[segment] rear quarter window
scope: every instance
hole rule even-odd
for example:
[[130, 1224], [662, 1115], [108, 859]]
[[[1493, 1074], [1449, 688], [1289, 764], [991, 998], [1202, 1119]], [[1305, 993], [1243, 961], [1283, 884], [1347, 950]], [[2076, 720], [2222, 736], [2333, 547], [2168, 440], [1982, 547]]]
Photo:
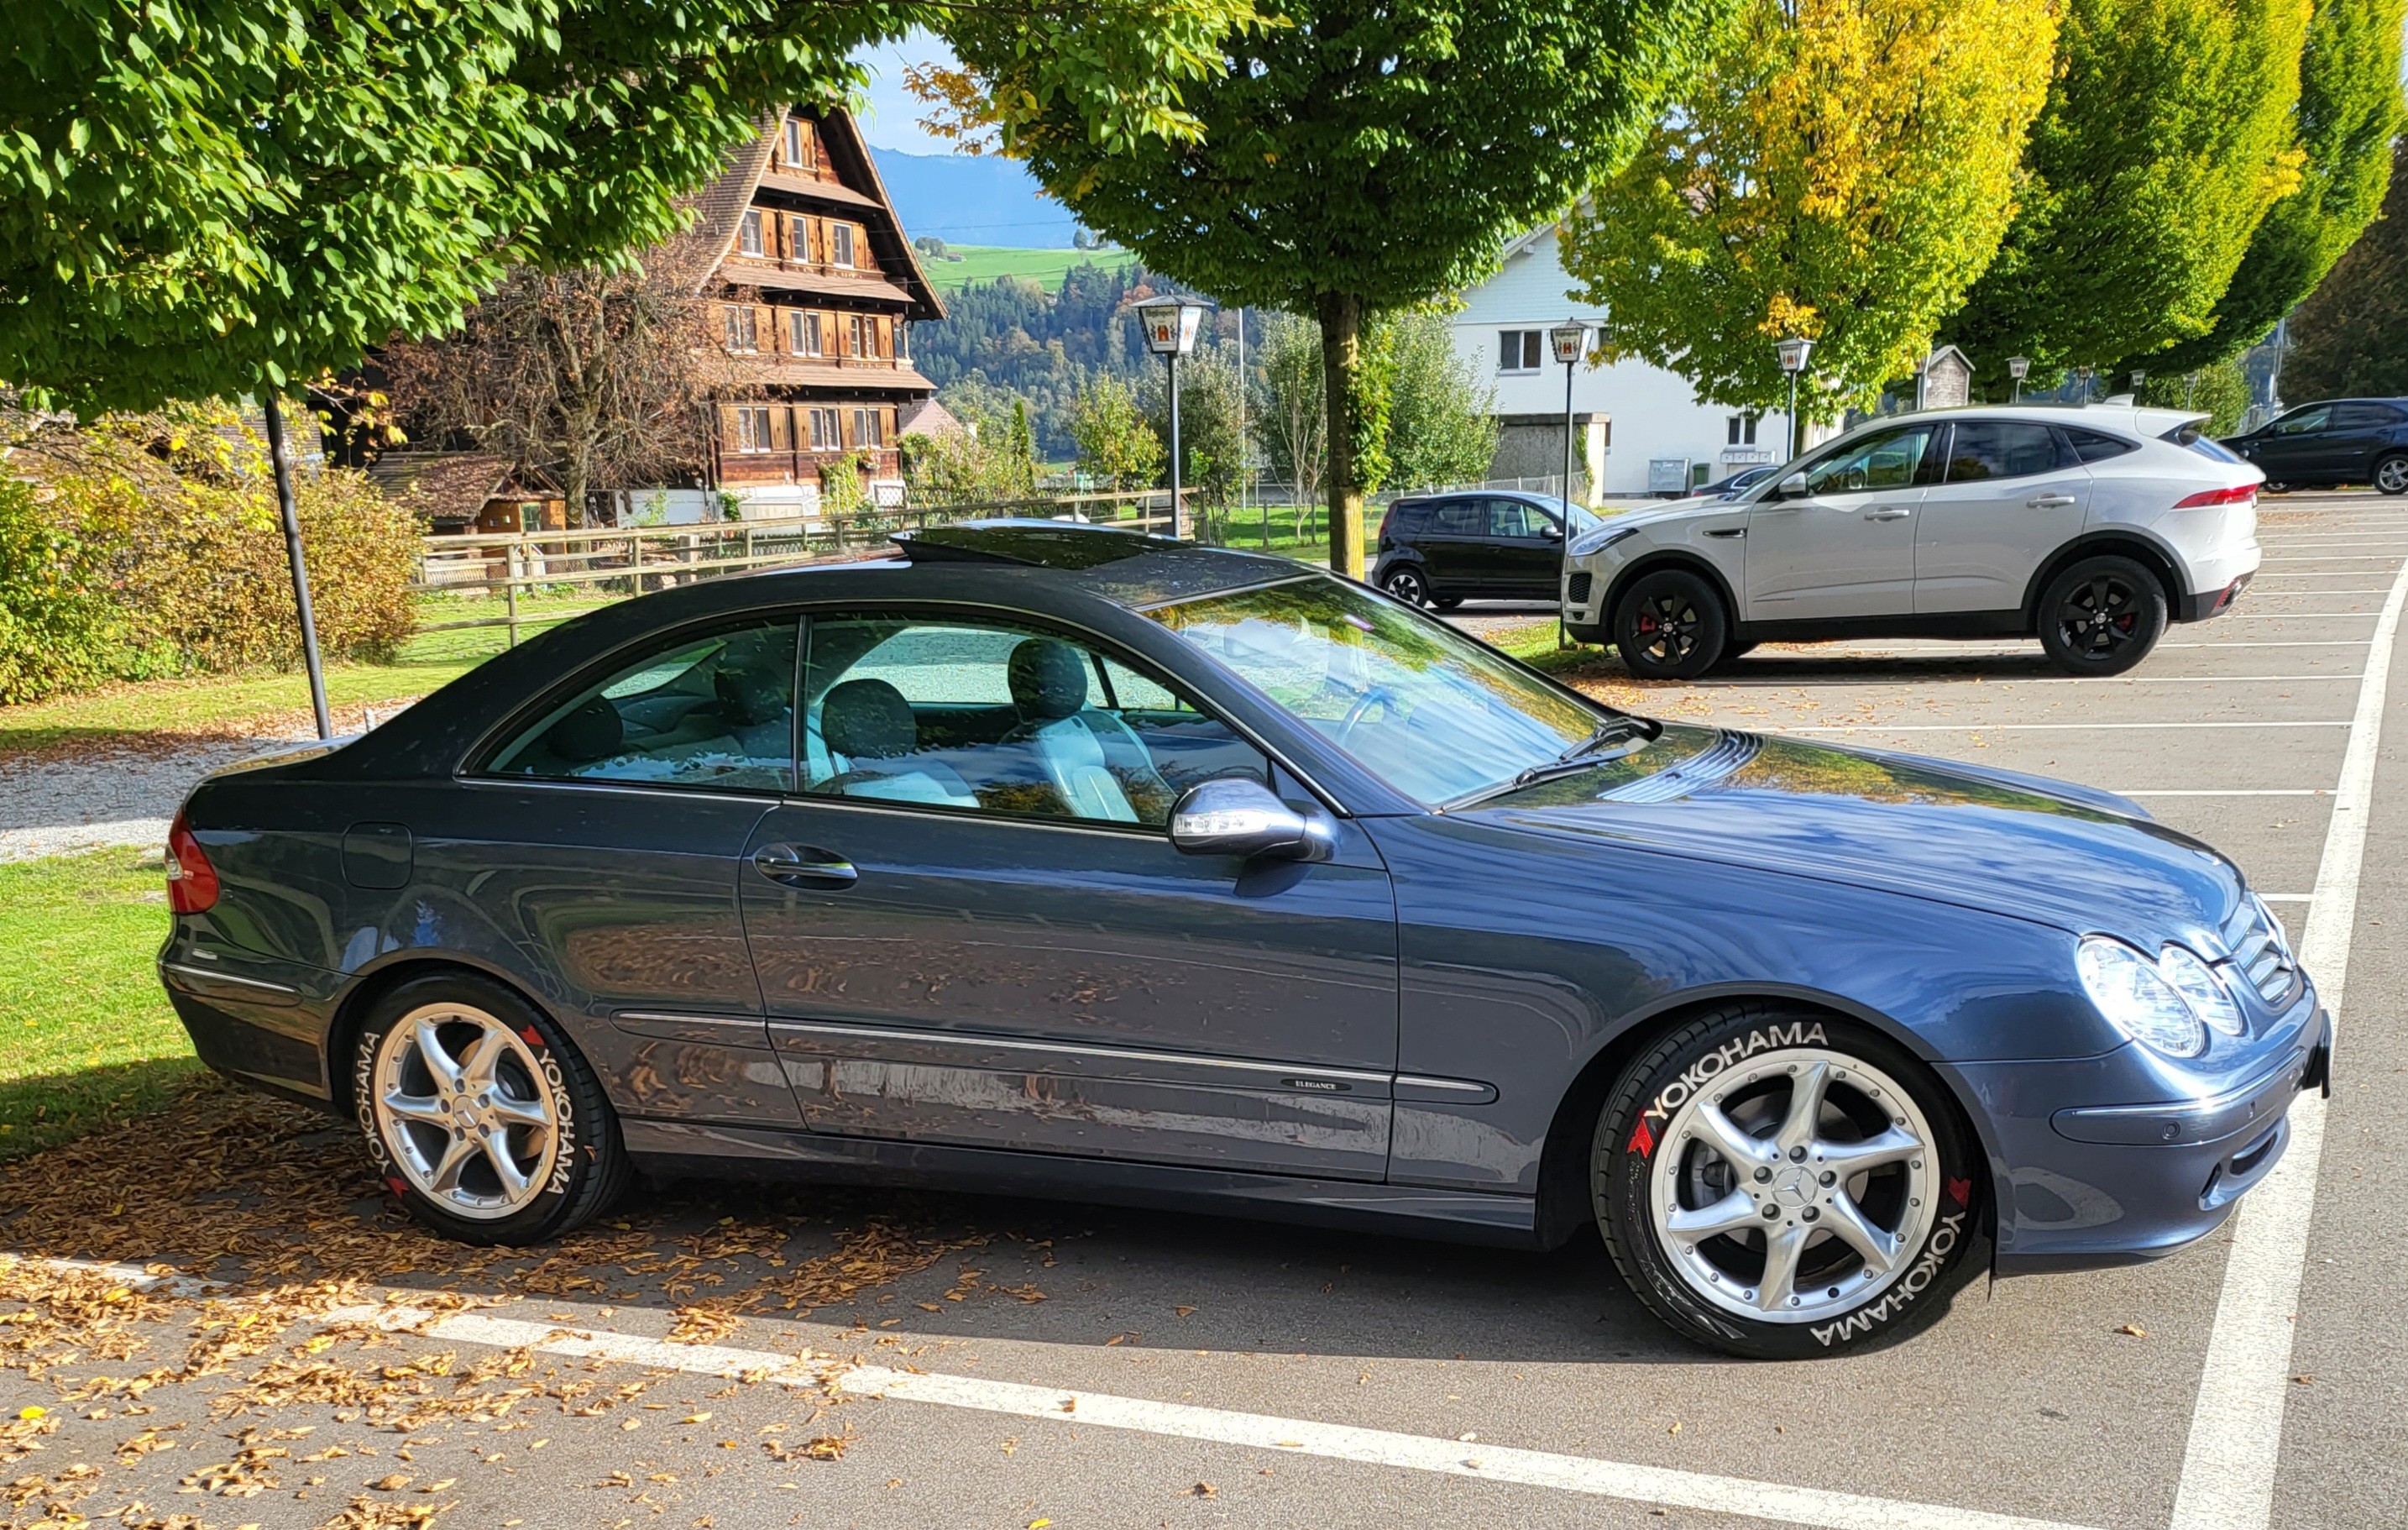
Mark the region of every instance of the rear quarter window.
[[2138, 443], [2093, 430], [2072, 427], [2060, 427], [2070, 449], [2076, 459], [2086, 465], [2112, 459], [2137, 450]]
[[2218, 462], [2238, 464], [2243, 459], [2200, 431], [2200, 422], [2190, 420], [2162, 434], [2161, 439], [2184, 447]]

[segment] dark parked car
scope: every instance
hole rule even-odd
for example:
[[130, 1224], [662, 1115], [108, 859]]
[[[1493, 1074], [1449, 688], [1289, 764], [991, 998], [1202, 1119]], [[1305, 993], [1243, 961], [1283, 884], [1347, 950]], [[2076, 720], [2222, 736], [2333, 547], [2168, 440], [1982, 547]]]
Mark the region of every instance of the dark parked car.
[[[1452, 609], [1468, 598], [1555, 600], [1560, 581], [1565, 505], [1558, 498], [1513, 492], [1476, 491], [1396, 500], [1381, 523], [1371, 582], [1407, 603]], [[1574, 537], [1600, 523], [1586, 511], [1571, 507]]]
[[609, 606], [500, 656], [362, 738], [213, 774], [173, 822], [164, 982], [202, 1058], [225, 1075], [354, 1119], [379, 1174], [417, 1218], [463, 1241], [528, 1244], [597, 1216], [635, 1171], [946, 1185], [1552, 1248], [1595, 1226], [1640, 1299], [1684, 1335], [1742, 1355], [1801, 1357], [1882, 1343], [1924, 1322], [1968, 1274], [2114, 1263], [2166, 1253], [2214, 1229], [2283, 1153], [2292, 1092], [2325, 1077], [2329, 1023], [2274, 921], [2226, 859], [2113, 795], [1990, 770], [1645, 719], [1602, 707], [1407, 606], [1297, 563], [1093, 527], [1017, 522], [928, 531], [890, 560], [728, 578]]
[[1705, 484], [1691, 491], [1689, 498], [1732, 498], [1763, 482], [1778, 470], [1779, 464], [1766, 464], [1744, 469], [1710, 483]]
[[2388, 496], [2408, 493], [2408, 399], [2340, 399], [2309, 404], [2289, 411], [2254, 431], [2224, 440], [2223, 444], [2265, 472], [2270, 490], [2312, 486], [2371, 484]]

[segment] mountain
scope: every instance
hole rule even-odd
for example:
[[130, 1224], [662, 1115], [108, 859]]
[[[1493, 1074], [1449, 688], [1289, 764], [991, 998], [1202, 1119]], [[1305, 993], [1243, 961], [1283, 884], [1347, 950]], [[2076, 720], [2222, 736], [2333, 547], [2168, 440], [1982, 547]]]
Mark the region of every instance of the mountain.
[[872, 147], [871, 153], [908, 237], [933, 236], [953, 244], [1070, 249], [1077, 221], [1060, 204], [1043, 196], [1036, 180], [1020, 163], [998, 156], [925, 155]]

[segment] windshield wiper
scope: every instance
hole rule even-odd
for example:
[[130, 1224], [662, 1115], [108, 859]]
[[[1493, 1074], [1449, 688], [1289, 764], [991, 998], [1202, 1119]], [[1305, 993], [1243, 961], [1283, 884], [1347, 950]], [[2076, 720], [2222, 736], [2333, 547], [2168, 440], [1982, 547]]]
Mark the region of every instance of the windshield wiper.
[[1449, 801], [1439, 807], [1440, 813], [1461, 809], [1541, 784], [1577, 773], [1624, 758], [1630, 750], [1600, 753], [1601, 746], [1637, 734], [1641, 744], [1651, 742], [1661, 733], [1661, 725], [1647, 719], [1620, 714], [1600, 726], [1584, 740], [1569, 747], [1553, 761], [1527, 767], [1510, 779]]

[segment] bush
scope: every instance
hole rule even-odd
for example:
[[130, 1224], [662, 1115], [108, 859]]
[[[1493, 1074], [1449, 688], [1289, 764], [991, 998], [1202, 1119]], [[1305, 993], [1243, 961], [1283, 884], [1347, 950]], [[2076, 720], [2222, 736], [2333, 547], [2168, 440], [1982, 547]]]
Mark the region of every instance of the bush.
[[[51, 474], [39, 485], [13, 482], [0, 486], [0, 702], [15, 702], [119, 679], [299, 664], [301, 645], [285, 549], [269, 482], [253, 474], [205, 480], [150, 473], [142, 479], [96, 468]], [[420, 534], [414, 519], [357, 473], [331, 471], [297, 484], [297, 505], [322, 648], [331, 659], [388, 657], [414, 630], [408, 578]]]

